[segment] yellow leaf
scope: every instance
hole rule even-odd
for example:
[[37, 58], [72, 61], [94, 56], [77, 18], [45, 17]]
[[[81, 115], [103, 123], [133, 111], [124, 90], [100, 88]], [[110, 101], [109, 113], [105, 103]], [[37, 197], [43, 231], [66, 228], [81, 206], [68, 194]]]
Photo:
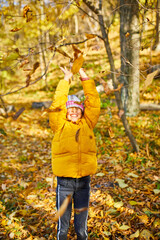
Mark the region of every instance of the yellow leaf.
[[124, 35], [127, 37], [129, 37], [130, 33], [128, 32]]
[[105, 175], [104, 173], [100, 172], [101, 173], [98, 173], [95, 175], [101, 177]]
[[119, 208], [123, 206], [123, 202], [121, 201], [119, 202], [114, 203], [114, 207], [117, 208]]
[[31, 235], [30, 237], [25, 240], [33, 240], [33, 237]]
[[143, 224], [147, 224], [149, 220], [147, 215], [141, 215], [143, 216], [138, 216], [140, 220], [140, 222], [145, 223]]
[[118, 228], [121, 230], [127, 230], [131, 227], [127, 225], [123, 225]]
[[116, 179], [116, 182], [118, 182], [120, 188], [125, 188], [129, 185], [127, 183], [126, 185], [123, 179]]
[[23, 216], [26, 216], [28, 214], [28, 210], [20, 210], [16, 213], [18, 213]]
[[109, 127], [108, 131], [110, 138], [114, 138], [115, 135], [111, 127]]
[[133, 239], [139, 237], [139, 231], [138, 229], [135, 233], [130, 235], [130, 238]]
[[70, 203], [71, 199], [71, 195], [68, 195], [63, 202], [61, 206], [57, 212], [53, 219], [55, 221], [57, 221], [59, 218], [60, 217], [64, 214], [67, 208], [69, 203]]
[[140, 237], [139, 235], [140, 239], [140, 240], [145, 239], [146, 240], [150, 240], [150, 238], [154, 239], [152, 234], [151, 234], [149, 230], [145, 229], [140, 233]]
[[38, 169], [35, 167], [31, 167], [27, 169], [27, 171], [34, 172]]
[[154, 194], [159, 194], [160, 193], [160, 189], [153, 189]]
[[135, 178], [138, 178], [138, 175], [135, 174], [131, 172], [132, 173], [128, 173], [127, 175]]
[[141, 205], [142, 206], [146, 203], [142, 202], [137, 202], [132, 200], [128, 202], [131, 203], [129, 204], [133, 206], [136, 205]]
[[82, 53], [73, 63], [72, 69], [72, 73], [74, 74], [78, 73], [83, 64], [84, 60], [83, 55]]
[[155, 228], [158, 227], [160, 228], [160, 219], [158, 217], [154, 222], [153, 224]]
[[37, 232], [37, 228], [31, 225], [28, 225], [28, 226], [32, 231]]

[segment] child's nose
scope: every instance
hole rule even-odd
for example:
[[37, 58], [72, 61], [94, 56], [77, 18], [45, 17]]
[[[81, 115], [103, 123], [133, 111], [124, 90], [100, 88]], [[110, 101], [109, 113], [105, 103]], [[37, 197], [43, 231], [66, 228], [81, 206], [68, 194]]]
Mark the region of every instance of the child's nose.
[[77, 110], [74, 106], [72, 109], [73, 114], [74, 113], [78, 112], [77, 111]]

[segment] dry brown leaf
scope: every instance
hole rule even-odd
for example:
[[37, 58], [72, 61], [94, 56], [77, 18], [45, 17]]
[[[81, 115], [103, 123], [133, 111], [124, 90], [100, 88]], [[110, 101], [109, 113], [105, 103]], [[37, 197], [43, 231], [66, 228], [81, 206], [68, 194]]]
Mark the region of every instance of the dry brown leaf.
[[64, 56], [70, 58], [71, 61], [73, 61], [73, 58], [68, 55], [68, 53], [67, 53], [61, 49], [57, 48], [56, 47], [56, 51], [63, 55]]
[[79, 49], [73, 44], [72, 43], [72, 47], [74, 51], [74, 62], [79, 56], [79, 54], [82, 54], [82, 51]]
[[152, 82], [154, 78], [160, 71], [158, 68], [157, 70], [147, 75], [147, 77], [144, 83], [144, 86], [142, 94], [144, 93], [147, 88]]
[[53, 219], [55, 221], [57, 221], [59, 218], [60, 217], [64, 214], [67, 208], [69, 203], [70, 203], [71, 199], [71, 195], [68, 195], [63, 202], [61, 206], [57, 212]]
[[29, 6], [27, 4], [23, 9], [23, 17], [26, 18], [26, 22], [28, 22], [32, 20], [33, 18], [33, 12]]
[[25, 65], [29, 63], [29, 61], [30, 60], [26, 59], [23, 61], [22, 62], [20, 66], [21, 69], [24, 65]]
[[16, 28], [9, 30], [12, 32], [16, 32], [22, 29], [23, 28]]
[[27, 4], [23, 9], [23, 17], [26, 17], [28, 11], [32, 10], [31, 9]]
[[30, 84], [31, 79], [31, 75], [29, 74], [25, 77], [27, 77], [26, 80], [26, 86], [27, 88]]
[[33, 65], [33, 68], [32, 73], [34, 73], [36, 69], [41, 65], [39, 64], [41, 63], [37, 62]]
[[96, 37], [96, 35], [94, 34], [88, 34], [86, 33], [85, 35], [87, 39], [92, 39]]

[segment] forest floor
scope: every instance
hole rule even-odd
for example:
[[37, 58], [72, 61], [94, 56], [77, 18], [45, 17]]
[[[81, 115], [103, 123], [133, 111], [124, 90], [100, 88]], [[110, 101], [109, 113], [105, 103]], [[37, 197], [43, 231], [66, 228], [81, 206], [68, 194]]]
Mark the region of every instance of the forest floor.
[[[160, 239], [160, 123], [160, 116], [158, 111], [142, 111], [135, 117], [127, 118], [133, 134], [139, 146], [140, 150], [138, 154], [133, 152], [131, 144], [126, 134], [122, 123], [118, 115], [118, 108], [112, 103], [113, 96], [107, 96], [103, 92], [101, 95], [101, 112], [98, 123], [94, 131], [97, 143], [98, 159], [98, 168], [96, 173], [91, 178], [91, 191], [88, 224], [89, 239], [95, 240], [122, 239], [152, 239], [156, 240]], [[53, 135], [48, 123], [48, 116], [44, 113], [43, 109], [32, 109], [32, 102], [51, 101], [56, 84], [53, 80], [49, 82], [50, 91], [46, 91], [44, 87], [36, 84], [15, 94], [10, 94], [4, 97], [5, 103], [14, 105], [17, 112], [21, 107], [25, 107], [25, 111], [15, 120], [13, 118], [14, 112], [9, 114], [8, 118], [0, 117], [0, 147], [1, 151], [0, 162], [0, 239], [5, 240], [13, 239], [40, 240], [49, 240], [56, 239], [56, 229], [57, 225], [53, 219], [56, 213], [55, 200], [56, 178], [53, 177], [51, 166], [51, 142]], [[102, 50], [94, 55], [93, 50], [87, 64], [87, 73], [95, 79], [98, 72], [104, 69], [110, 69], [103, 48]], [[141, 98], [141, 102], [160, 103], [160, 81], [154, 78]], [[50, 78], [54, 77], [57, 81], [61, 78], [58, 66], [53, 64], [49, 73]], [[76, 239], [74, 231], [73, 214], [72, 216], [68, 239]], [[80, 89], [80, 81], [71, 88], [71, 92], [75, 92]], [[159, 56], [153, 56], [153, 64], [158, 64]], [[21, 80], [17, 75], [17, 83], [14, 79], [13, 85], [18, 84], [22, 84]], [[142, 71], [145, 66], [143, 61], [141, 64]], [[149, 55], [147, 51], [145, 57]]]
[[[95, 135], [97, 143], [98, 157], [98, 166], [97, 173], [91, 177], [91, 192], [88, 222], [89, 239], [153, 239], [158, 240], [160, 237], [160, 176], [160, 117], [159, 112], [149, 111], [140, 112], [137, 117], [127, 118], [140, 149], [139, 154], [133, 153], [131, 144], [125, 133], [124, 128], [118, 116], [118, 111], [116, 105], [109, 103], [102, 93], [101, 98], [103, 103], [99, 121], [95, 129]], [[0, 239], [6, 240], [11, 239], [45, 240], [56, 239], [56, 223], [52, 220], [56, 213], [55, 198], [56, 179], [52, 177], [51, 160], [51, 140], [53, 136], [52, 132], [47, 121], [48, 117], [44, 114], [43, 109], [32, 109], [31, 104], [35, 99], [40, 101], [40, 94], [44, 100], [45, 92], [41, 91], [36, 99], [33, 93], [29, 103], [24, 99], [15, 102], [16, 110], [25, 106], [25, 111], [21, 114], [17, 120], [13, 120], [11, 115], [7, 118], [0, 117], [1, 128], [0, 143], [1, 152], [0, 169], [0, 193], [1, 197], [0, 206]], [[69, 232], [69, 239], [76, 239], [74, 232], [73, 215]], [[14, 96], [10, 96], [10, 101], [13, 102]], [[53, 95], [49, 92], [49, 96]]]

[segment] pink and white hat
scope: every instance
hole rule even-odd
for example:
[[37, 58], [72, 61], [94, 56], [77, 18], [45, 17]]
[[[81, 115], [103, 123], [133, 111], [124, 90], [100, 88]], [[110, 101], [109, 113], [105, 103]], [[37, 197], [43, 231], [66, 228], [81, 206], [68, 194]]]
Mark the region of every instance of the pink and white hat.
[[84, 111], [84, 107], [79, 98], [75, 95], [68, 95], [68, 101], [66, 103], [66, 108], [76, 107], [82, 109], [80, 110]]

